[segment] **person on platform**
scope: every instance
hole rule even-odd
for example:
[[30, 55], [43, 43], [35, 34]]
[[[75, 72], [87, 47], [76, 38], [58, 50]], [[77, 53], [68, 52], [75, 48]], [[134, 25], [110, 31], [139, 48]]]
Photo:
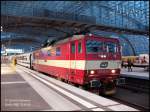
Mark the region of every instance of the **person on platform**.
[[130, 72], [131, 71], [132, 73], [132, 63], [130, 59], [129, 58], [127, 62], [128, 64], [128, 72]]
[[14, 58], [14, 63], [15, 67], [17, 63], [17, 59], [15, 58]]

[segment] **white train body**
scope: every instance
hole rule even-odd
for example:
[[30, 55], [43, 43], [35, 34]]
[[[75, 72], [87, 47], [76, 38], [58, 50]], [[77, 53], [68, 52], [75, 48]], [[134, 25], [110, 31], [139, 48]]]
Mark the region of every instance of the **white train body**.
[[31, 57], [31, 53], [27, 53], [25, 54], [21, 54], [16, 56], [17, 60], [17, 64], [20, 65], [30, 68], [31, 67], [31, 63], [30, 59]]

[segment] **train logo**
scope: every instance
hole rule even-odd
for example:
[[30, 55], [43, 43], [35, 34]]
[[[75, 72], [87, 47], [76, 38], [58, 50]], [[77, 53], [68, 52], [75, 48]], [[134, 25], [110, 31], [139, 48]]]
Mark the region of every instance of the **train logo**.
[[101, 68], [105, 68], [108, 67], [108, 62], [101, 62], [100, 66]]

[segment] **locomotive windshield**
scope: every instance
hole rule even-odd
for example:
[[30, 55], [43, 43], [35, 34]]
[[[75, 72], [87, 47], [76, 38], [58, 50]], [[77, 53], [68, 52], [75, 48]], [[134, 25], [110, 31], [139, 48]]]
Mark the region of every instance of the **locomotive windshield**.
[[87, 53], [96, 53], [103, 52], [116, 53], [117, 51], [117, 44], [113, 42], [105, 42], [93, 40], [87, 40], [86, 43], [86, 49]]

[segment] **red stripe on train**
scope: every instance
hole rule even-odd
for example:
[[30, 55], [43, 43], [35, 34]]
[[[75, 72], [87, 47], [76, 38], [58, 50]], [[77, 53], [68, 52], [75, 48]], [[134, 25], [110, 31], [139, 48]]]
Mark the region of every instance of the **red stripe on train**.
[[83, 70], [75, 69], [71, 69], [60, 67], [49, 66], [45, 65], [35, 64], [33, 65], [34, 69], [36, 69], [37, 70], [51, 75], [54, 76], [64, 79], [69, 80], [71, 82], [72, 82], [83, 85], [84, 84], [90, 81], [91, 80], [96, 79], [101, 80], [105, 80], [103, 79], [109, 78], [114, 79], [118, 77], [120, 73], [120, 69], [116, 69], [116, 72], [115, 73], [111, 73], [111, 69], [104, 69], [94, 70], [95, 72], [95, 74], [90, 74], [90, 70]]

